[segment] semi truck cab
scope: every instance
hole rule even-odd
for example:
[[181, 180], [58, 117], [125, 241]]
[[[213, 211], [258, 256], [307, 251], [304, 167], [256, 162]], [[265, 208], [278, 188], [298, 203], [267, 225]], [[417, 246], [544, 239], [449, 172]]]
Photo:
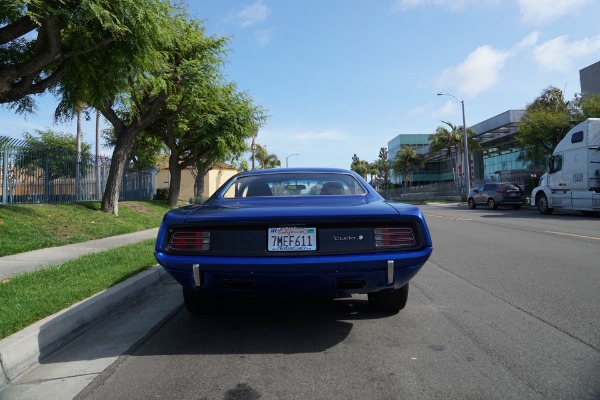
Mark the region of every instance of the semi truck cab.
[[571, 129], [559, 143], [548, 160], [547, 166], [548, 172], [542, 175], [539, 185], [532, 190], [531, 204], [537, 207], [539, 213], [550, 214], [556, 209], [575, 210], [581, 211], [585, 214], [592, 214], [600, 211], [600, 118], [590, 118]]

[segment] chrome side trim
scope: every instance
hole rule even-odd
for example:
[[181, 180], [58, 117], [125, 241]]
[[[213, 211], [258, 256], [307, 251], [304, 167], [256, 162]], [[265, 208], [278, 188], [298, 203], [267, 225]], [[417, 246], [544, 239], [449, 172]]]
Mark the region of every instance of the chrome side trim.
[[392, 260], [388, 260], [387, 263], [387, 272], [386, 283], [388, 284], [392, 284], [394, 281], [394, 261]]
[[194, 280], [196, 287], [200, 287], [202, 284], [201, 280], [201, 276], [199, 268], [199, 264], [193, 264], [192, 267]]

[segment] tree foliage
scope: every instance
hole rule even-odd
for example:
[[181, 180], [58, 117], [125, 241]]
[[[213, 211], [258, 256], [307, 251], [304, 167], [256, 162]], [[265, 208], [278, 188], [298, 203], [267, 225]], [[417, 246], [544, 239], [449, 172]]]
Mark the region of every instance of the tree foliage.
[[367, 178], [367, 174], [369, 171], [369, 164], [366, 160], [361, 160], [355, 153], [352, 158], [352, 163], [351, 161], [350, 169], [355, 172], [361, 176], [365, 179]]
[[262, 108], [255, 106], [245, 93], [237, 91], [235, 84], [219, 85], [213, 82], [212, 86], [204, 83], [200, 87], [192, 88], [182, 97], [186, 99], [176, 113], [165, 110], [165, 116], [148, 130], [161, 139], [170, 150], [169, 165], [171, 181], [169, 203], [175, 205], [178, 198], [181, 171], [192, 166], [197, 170], [196, 194], [199, 198], [203, 193], [203, 177], [211, 166], [226, 159], [239, 157], [249, 149], [246, 142], [263, 122], [265, 117]]
[[586, 100], [576, 98], [571, 101], [565, 100], [563, 92], [558, 88], [550, 86], [544, 90], [532, 103], [528, 104], [519, 124], [519, 131], [515, 138], [522, 148], [521, 160], [530, 162], [531, 167], [541, 167], [546, 156], [550, 155], [556, 146], [573, 126], [589, 117], [599, 110], [598, 101], [599, 97], [593, 96]]
[[275, 168], [281, 166], [281, 162], [278, 157], [274, 154], [268, 152], [265, 146], [258, 144], [256, 145], [255, 156], [257, 162], [258, 160], [259, 168], [262, 169]]
[[426, 160], [425, 156], [418, 153], [414, 147], [409, 145], [403, 145], [395, 155], [392, 165], [392, 168], [403, 175], [405, 184], [408, 187], [412, 182], [412, 174], [414, 169], [424, 167]]
[[440, 151], [443, 151], [451, 161], [453, 177], [453, 180], [456, 181], [456, 159], [455, 154], [457, 154], [457, 150], [461, 144], [461, 138], [458, 131], [458, 127], [450, 123], [451, 122], [441, 121], [448, 127], [440, 126], [437, 127], [435, 133], [431, 134], [428, 138], [431, 143], [429, 150], [429, 154], [433, 154]]
[[54, 180], [60, 178], [71, 178], [75, 177], [78, 170], [76, 167], [77, 160], [80, 160], [83, 167], [90, 164], [91, 156], [90, 151], [92, 146], [84, 142], [81, 145], [81, 151], [79, 156], [77, 152], [77, 138], [70, 134], [47, 129], [45, 130], [37, 130], [32, 134], [28, 132], [24, 133], [24, 137], [26, 145], [19, 153], [19, 157], [28, 167], [33, 174], [34, 171], [41, 172], [50, 180]]
[[[122, 0], [109, 2], [102, 0], [54, 1], [42, 0], [13, 0], [0, 3], [0, 83], [0, 102], [20, 112], [31, 112], [35, 110], [35, 102], [32, 96], [56, 87], [64, 79], [73, 73], [88, 74], [87, 81], [94, 80], [99, 85], [111, 85], [123, 76], [122, 72], [128, 67], [127, 62], [139, 54], [146, 54], [152, 59], [152, 44], [158, 35], [165, 18], [158, 16], [168, 9], [166, 3], [159, 0]], [[120, 60], [119, 68], [115, 68], [115, 60]], [[114, 74], [105, 74], [108, 69]]]
[[388, 152], [386, 147], [381, 147], [379, 152], [378, 159], [374, 162], [374, 166], [377, 170], [377, 177], [382, 181], [384, 185], [387, 185], [389, 178], [389, 169]]
[[584, 119], [591, 118], [600, 118], [600, 93], [588, 94], [587, 93], [582, 96], [578, 96], [575, 101], [582, 114]]
[[[220, 69], [225, 61], [227, 38], [206, 35], [202, 23], [190, 16], [180, 2], [174, 4], [167, 0], [82, 0], [76, 1], [18, 0], [11, 3], [1, 2], [0, 55], [3, 61], [0, 65], [0, 103], [8, 104], [20, 112], [33, 111], [34, 105], [31, 95], [50, 89], [60, 100], [55, 114], [57, 119], [68, 120], [92, 108], [99, 110], [112, 126], [110, 134], [114, 149], [101, 209], [117, 215], [119, 190], [124, 170], [133, 161], [139, 165], [150, 164], [162, 141], [169, 149], [171, 174], [193, 165], [202, 170], [219, 157], [239, 157], [247, 147], [245, 140], [254, 133], [266, 118], [262, 109], [254, 105], [248, 95], [237, 91], [234, 84], [224, 82]], [[278, 163], [271, 156], [267, 163]]]

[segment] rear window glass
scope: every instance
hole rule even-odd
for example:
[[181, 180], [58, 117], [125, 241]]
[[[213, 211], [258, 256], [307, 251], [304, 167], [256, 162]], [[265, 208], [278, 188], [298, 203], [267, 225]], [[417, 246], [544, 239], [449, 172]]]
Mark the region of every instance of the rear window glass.
[[265, 174], [253, 176], [242, 176], [237, 178], [232, 181], [222, 197], [227, 198], [260, 197], [269, 196], [283, 197], [298, 196], [364, 195], [367, 191], [360, 182], [353, 176], [348, 174], [328, 173], [295, 173], [281, 173]]
[[505, 185], [504, 184], [504, 189], [507, 190], [521, 190], [521, 188], [516, 184], [510, 183]]

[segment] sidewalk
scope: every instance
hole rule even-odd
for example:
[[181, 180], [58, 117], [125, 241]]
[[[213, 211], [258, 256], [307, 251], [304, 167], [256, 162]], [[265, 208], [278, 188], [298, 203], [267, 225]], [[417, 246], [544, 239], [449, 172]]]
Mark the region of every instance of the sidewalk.
[[[68, 308], [44, 319], [0, 341], [0, 389], [8, 385], [25, 372], [39, 364], [43, 359], [103, 321], [109, 316], [143, 295], [158, 296], [172, 290], [174, 281], [158, 266], [154, 267]], [[49, 265], [60, 263], [89, 254], [138, 242], [156, 237], [158, 228], [75, 244], [39, 250], [0, 258], [0, 280], [17, 274], [42, 268]], [[158, 322], [181, 307], [179, 295], [168, 307], [160, 312], [162, 316], [156, 316]]]
[[25, 272], [31, 271], [54, 264], [60, 264], [72, 259], [78, 258], [84, 255], [98, 252], [126, 245], [140, 242], [147, 239], [157, 238], [158, 227], [147, 230], [100, 239], [74, 244], [31, 251], [8, 256], [0, 257], [0, 280]]

